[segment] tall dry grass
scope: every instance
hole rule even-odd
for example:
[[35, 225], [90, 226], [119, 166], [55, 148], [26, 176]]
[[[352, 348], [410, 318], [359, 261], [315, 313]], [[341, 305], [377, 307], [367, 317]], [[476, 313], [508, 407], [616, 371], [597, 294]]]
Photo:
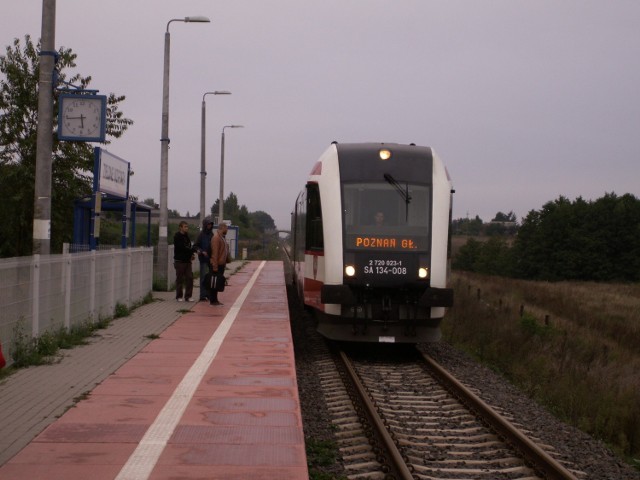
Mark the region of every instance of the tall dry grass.
[[564, 282], [554, 283], [525, 281], [458, 272], [453, 272], [452, 281], [455, 291], [455, 303], [443, 325], [444, 337], [452, 344], [463, 348], [502, 373], [526, 393], [567, 422], [606, 442], [631, 462], [640, 458], [640, 285], [621, 285], [580, 282]]

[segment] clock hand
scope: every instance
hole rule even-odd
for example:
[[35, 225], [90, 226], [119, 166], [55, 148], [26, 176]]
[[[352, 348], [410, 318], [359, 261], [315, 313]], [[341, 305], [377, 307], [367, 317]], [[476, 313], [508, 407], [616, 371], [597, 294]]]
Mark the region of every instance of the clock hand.
[[80, 128], [84, 128], [84, 118], [88, 118], [81, 114], [80, 116], [74, 117], [66, 116], [66, 118], [67, 120], [78, 119], [81, 121], [81, 125]]

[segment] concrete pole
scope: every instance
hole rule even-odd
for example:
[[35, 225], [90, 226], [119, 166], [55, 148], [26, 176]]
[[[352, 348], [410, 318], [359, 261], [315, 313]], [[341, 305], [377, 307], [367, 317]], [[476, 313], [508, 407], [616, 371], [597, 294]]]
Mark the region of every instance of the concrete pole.
[[243, 125], [227, 125], [222, 128], [221, 149], [221, 155], [220, 178], [220, 182], [219, 205], [219, 213], [218, 224], [222, 223], [224, 219], [223, 203], [224, 185], [224, 163], [225, 141], [225, 134], [224, 130], [227, 128], [244, 128]]
[[202, 103], [201, 130], [201, 176], [200, 199], [200, 222], [202, 223], [206, 215], [205, 213], [206, 193], [205, 195], [206, 187], [205, 183], [206, 177], [206, 161], [205, 157], [206, 139], [206, 130], [205, 126], [206, 122], [206, 108], [205, 97], [210, 94], [215, 95], [229, 95], [232, 93], [228, 91], [214, 91], [212, 92], [207, 92], [203, 94]]
[[158, 263], [157, 276], [159, 283], [168, 289], [168, 280], [167, 276], [168, 268], [168, 173], [169, 125], [169, 82], [170, 60], [170, 38], [169, 27], [170, 21], [167, 25], [164, 42], [163, 94], [162, 109], [161, 136], [160, 200], [159, 225], [158, 254]]
[[205, 159], [206, 137], [206, 109], [205, 96], [210, 92], [203, 94], [201, 110], [201, 167], [200, 176], [201, 174], [200, 183], [200, 223], [202, 226], [205, 216], [205, 199], [206, 177], [206, 163]]
[[220, 181], [219, 204], [218, 221], [218, 225], [222, 224], [224, 219], [223, 214], [223, 205], [224, 177], [224, 162], [225, 140], [225, 136], [224, 129], [228, 127], [224, 126], [222, 130], [221, 145], [221, 154], [220, 177]]
[[168, 290], [169, 286], [168, 277], [169, 260], [168, 254], [168, 153], [170, 140], [169, 137], [169, 82], [170, 60], [170, 38], [169, 27], [172, 21], [207, 23], [211, 21], [206, 17], [200, 16], [195, 16], [182, 19], [172, 19], [167, 24], [165, 35], [164, 48], [163, 91], [161, 137], [161, 159], [160, 182], [160, 204], [159, 227], [158, 252], [158, 260], [156, 276], [160, 285], [162, 285]]
[[56, 0], [43, 0], [41, 35], [41, 46], [39, 72], [38, 113], [37, 136], [35, 181], [34, 193], [33, 242], [33, 254], [50, 255], [52, 170], [53, 126], [53, 91], [52, 76], [55, 66], [55, 30]]

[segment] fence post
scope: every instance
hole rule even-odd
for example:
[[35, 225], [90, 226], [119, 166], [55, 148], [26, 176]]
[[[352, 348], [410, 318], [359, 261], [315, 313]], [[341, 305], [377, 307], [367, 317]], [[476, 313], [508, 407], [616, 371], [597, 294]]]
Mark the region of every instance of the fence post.
[[132, 260], [132, 253], [131, 248], [126, 247], [126, 263], [125, 286], [126, 290], [125, 295], [127, 309], [131, 307], [131, 282]]
[[110, 288], [111, 294], [109, 303], [111, 316], [114, 316], [116, 304], [115, 280], [116, 274], [116, 256], [115, 251], [113, 248], [109, 256], [110, 262]]
[[96, 264], [96, 249], [90, 251], [91, 258], [90, 267], [90, 276], [89, 309], [89, 313], [93, 323], [97, 320], [96, 315], [96, 285], [97, 281]]
[[68, 248], [69, 244], [63, 244], [67, 248], [63, 248], [63, 274], [65, 294], [64, 297], [64, 326], [68, 331], [70, 327], [70, 312], [71, 298], [72, 276], [72, 262], [71, 255]]
[[[169, 246], [167, 246], [168, 253], [167, 254], [168, 257], [167, 268], [166, 276], [167, 280], [166, 291], [171, 291], [171, 278], [172, 280], [171, 273], [171, 269], [173, 266], [173, 260], [172, 262], [173, 255], [172, 248], [171, 250]], [[175, 248], [172, 244], [171, 247]]]
[[32, 337], [36, 338], [39, 334], [40, 299], [40, 254], [34, 254], [31, 271], [32, 279], [31, 277], [32, 293]]
[[[153, 292], [154, 268], [154, 251], [152, 246], [149, 256], [148, 254], [146, 257], [143, 256], [143, 263], [146, 267], [144, 270], [146, 277], [148, 281], [145, 288], [145, 295], [149, 291]], [[144, 262], [145, 258], [146, 262]]]

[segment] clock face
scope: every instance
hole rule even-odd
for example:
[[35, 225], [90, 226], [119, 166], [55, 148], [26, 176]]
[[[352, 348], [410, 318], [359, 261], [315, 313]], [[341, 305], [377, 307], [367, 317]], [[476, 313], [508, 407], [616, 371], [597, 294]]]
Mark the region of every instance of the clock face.
[[105, 101], [103, 96], [90, 96], [66, 95], [60, 97], [59, 126], [58, 134], [60, 139], [104, 141], [104, 109]]

